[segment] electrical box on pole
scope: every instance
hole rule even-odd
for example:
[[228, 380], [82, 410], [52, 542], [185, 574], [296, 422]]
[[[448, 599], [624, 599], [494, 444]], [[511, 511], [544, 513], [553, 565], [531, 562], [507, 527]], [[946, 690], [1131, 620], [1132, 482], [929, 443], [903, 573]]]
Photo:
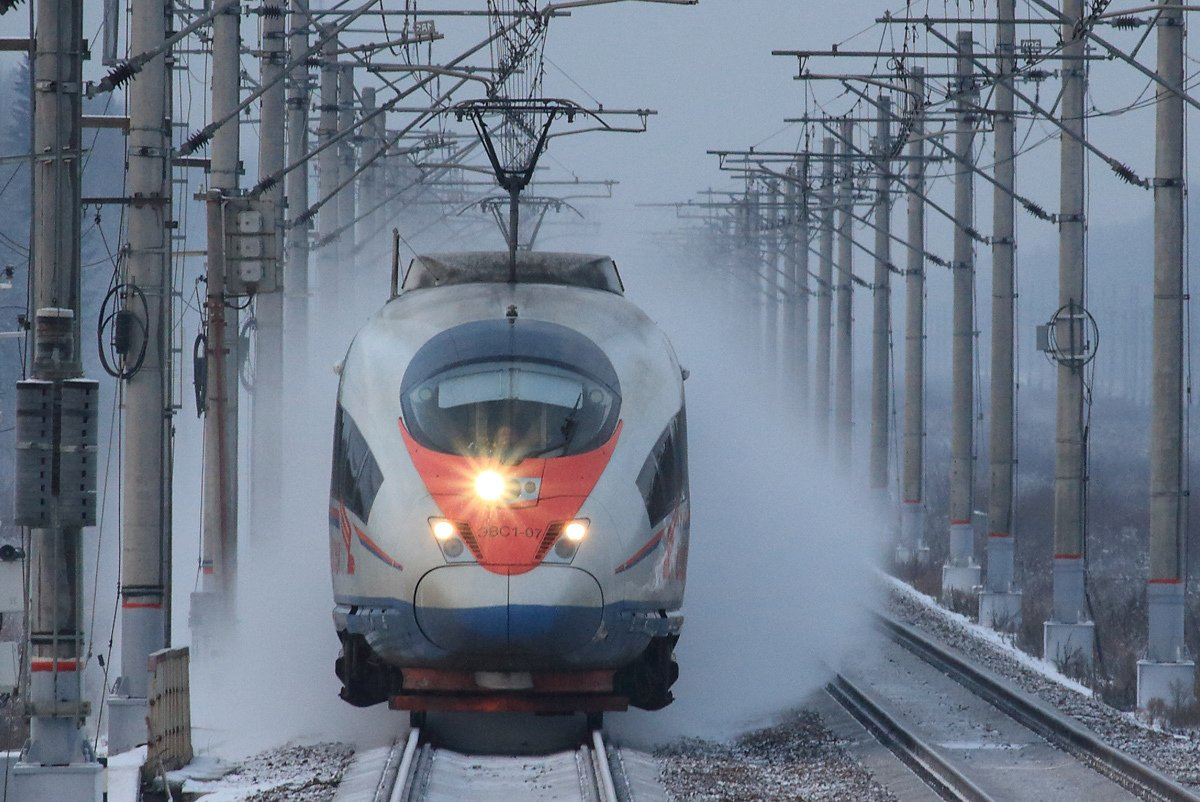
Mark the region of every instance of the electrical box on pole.
[[32, 527], [66, 526], [80, 527], [96, 525], [96, 455], [98, 439], [98, 381], [74, 379], [57, 382], [42, 380], [28, 380], [17, 383], [17, 491], [15, 495], [15, 523]]
[[280, 260], [280, 246], [275, 214], [275, 204], [268, 199], [231, 196], [221, 199], [226, 259], [226, 294], [237, 296], [278, 292], [282, 290], [279, 272]]

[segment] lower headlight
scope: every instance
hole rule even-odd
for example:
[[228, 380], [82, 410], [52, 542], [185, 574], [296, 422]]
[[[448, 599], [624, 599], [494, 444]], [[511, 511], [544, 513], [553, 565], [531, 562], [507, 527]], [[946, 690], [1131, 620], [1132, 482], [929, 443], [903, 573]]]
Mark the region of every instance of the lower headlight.
[[456, 526], [450, 520], [434, 518], [430, 522], [431, 527], [434, 537], [439, 541], [447, 541], [454, 537], [458, 534]]
[[585, 519], [570, 520], [564, 527], [563, 532], [564, 537], [568, 540], [575, 543], [579, 543], [587, 536], [589, 521]]

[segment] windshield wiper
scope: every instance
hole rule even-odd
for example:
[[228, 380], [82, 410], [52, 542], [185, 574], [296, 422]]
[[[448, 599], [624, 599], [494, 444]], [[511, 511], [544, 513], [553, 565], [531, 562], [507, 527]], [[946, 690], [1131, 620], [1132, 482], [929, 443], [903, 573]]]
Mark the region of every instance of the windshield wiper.
[[563, 440], [524, 455], [521, 459], [538, 457], [550, 452], [561, 448], [565, 451], [569, 447], [578, 428], [577, 418], [582, 406], [583, 398], [583, 392], [581, 391], [574, 406], [564, 418], [560, 430]]

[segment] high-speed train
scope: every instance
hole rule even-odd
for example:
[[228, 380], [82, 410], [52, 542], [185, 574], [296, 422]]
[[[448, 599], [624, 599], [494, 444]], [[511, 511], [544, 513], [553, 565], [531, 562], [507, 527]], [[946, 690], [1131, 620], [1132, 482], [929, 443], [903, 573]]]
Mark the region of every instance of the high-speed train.
[[672, 652], [679, 636], [689, 536], [684, 372], [663, 332], [627, 298], [613, 260], [599, 255], [520, 252], [513, 280], [507, 251], [417, 256], [391, 300], [359, 330], [340, 366], [329, 512], [334, 619], [342, 649], [336, 664], [343, 699], [361, 707], [387, 701], [395, 709], [563, 712], [661, 708], [672, 701], [670, 687], [679, 674]]

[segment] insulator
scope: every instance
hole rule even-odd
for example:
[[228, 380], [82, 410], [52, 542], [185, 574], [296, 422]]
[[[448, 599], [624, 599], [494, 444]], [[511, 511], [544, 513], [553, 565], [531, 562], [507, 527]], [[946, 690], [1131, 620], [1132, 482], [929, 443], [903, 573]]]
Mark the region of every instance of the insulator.
[[137, 66], [131, 62], [126, 61], [117, 65], [110, 71], [105, 80], [114, 89], [118, 88], [133, 78], [139, 70]]
[[1140, 18], [1131, 16], [1120, 16], [1112, 19], [1108, 22], [1114, 29], [1129, 29], [1141, 27], [1145, 25], [1146, 21]]

